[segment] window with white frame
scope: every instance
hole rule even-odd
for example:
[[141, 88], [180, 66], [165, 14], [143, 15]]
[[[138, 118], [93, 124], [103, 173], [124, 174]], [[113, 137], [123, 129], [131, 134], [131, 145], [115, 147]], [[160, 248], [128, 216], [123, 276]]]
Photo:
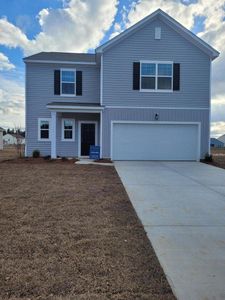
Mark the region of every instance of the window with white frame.
[[75, 95], [75, 89], [76, 75], [76, 71], [73, 69], [61, 69], [61, 95]]
[[75, 120], [71, 119], [62, 119], [62, 140], [65, 141], [74, 141], [75, 139]]
[[173, 67], [173, 63], [171, 62], [141, 62], [140, 67], [141, 68], [140, 73], [141, 74], [140, 79], [141, 90], [156, 91], [171, 91], [172, 89]]
[[39, 118], [38, 121], [38, 139], [42, 141], [49, 141], [50, 139], [50, 119], [48, 118]]

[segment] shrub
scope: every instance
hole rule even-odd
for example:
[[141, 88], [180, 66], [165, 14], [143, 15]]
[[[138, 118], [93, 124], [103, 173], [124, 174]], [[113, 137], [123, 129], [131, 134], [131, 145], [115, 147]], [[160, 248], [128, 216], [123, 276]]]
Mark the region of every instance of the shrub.
[[204, 159], [206, 162], [212, 162], [213, 160], [213, 158], [211, 154], [207, 153], [206, 152]]
[[51, 156], [49, 155], [45, 156], [44, 155], [44, 160], [50, 160], [51, 158]]
[[39, 158], [40, 156], [40, 151], [36, 149], [37, 150], [34, 150], [32, 154], [33, 158]]

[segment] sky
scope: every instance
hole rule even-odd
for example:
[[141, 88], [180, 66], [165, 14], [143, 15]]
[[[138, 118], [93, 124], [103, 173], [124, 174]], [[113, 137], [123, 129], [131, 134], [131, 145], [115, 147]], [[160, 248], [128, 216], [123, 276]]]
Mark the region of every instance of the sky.
[[33, 1], [27, 0], [0, 0], [0, 127], [7, 128], [24, 127], [24, 104], [25, 100], [24, 83], [24, 64], [22, 58], [29, 55], [42, 51], [85, 52], [93, 52], [96, 47], [113, 37], [159, 8], [165, 11], [183, 25], [219, 51], [221, 55], [212, 63], [212, 95], [211, 124], [211, 136], [217, 137], [225, 133], [225, 0], [37, 0]]

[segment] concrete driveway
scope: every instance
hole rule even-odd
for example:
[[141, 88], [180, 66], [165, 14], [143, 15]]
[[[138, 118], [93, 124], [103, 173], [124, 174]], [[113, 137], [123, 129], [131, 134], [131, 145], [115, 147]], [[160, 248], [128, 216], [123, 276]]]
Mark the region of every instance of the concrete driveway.
[[136, 211], [154, 248], [174, 292], [178, 299], [201, 300], [225, 299], [225, 170], [210, 166], [202, 163], [192, 162], [139, 162], [117, 161], [115, 166]]

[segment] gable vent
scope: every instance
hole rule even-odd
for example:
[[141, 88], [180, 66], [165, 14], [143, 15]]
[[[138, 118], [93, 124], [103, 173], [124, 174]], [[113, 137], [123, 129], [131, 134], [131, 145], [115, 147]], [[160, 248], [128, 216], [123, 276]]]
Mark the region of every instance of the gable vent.
[[155, 27], [155, 39], [159, 39], [157, 40], [161, 39], [161, 27]]

